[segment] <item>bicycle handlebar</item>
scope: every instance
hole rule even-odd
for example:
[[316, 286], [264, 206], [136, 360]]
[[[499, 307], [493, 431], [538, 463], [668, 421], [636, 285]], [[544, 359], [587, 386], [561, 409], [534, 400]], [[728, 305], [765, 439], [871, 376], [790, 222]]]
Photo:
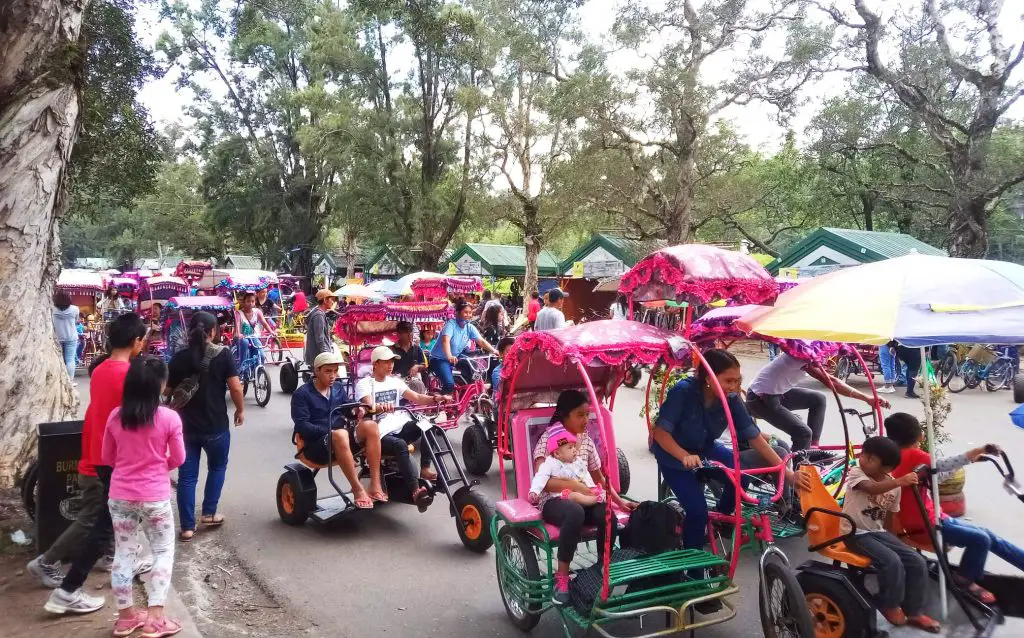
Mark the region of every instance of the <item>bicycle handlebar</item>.
[[738, 482], [737, 474], [741, 476], [746, 475], [750, 476], [777, 473], [777, 476], [774, 495], [769, 499], [760, 499], [750, 496], [742, 486], [740, 490], [742, 500], [747, 503], [762, 506], [773, 504], [779, 500], [783, 493], [786, 466], [794, 454], [787, 454], [778, 465], [760, 468], [734, 470], [720, 462], [702, 458], [702, 467], [709, 469], [719, 469], [723, 471], [735, 488]]

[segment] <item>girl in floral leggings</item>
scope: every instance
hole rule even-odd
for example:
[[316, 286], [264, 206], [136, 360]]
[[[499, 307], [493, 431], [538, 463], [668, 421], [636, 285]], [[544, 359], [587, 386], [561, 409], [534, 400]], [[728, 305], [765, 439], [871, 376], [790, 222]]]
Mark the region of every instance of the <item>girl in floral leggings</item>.
[[[127, 636], [142, 627], [142, 638], [160, 638], [181, 632], [181, 624], [164, 616], [164, 606], [173, 568], [175, 524], [170, 499], [169, 471], [181, 465], [185, 458], [181, 421], [176, 412], [160, 405], [159, 400], [167, 380], [167, 368], [160, 358], [144, 355], [132, 361], [125, 380], [123, 405], [111, 413], [103, 440], [102, 451], [103, 463], [113, 467], [108, 501], [115, 539], [115, 554], [111, 579], [119, 611], [113, 636]], [[153, 567], [148, 587], [148, 611], [135, 610], [132, 603], [133, 568], [139, 549], [137, 535], [140, 528], [144, 531], [153, 552]]]

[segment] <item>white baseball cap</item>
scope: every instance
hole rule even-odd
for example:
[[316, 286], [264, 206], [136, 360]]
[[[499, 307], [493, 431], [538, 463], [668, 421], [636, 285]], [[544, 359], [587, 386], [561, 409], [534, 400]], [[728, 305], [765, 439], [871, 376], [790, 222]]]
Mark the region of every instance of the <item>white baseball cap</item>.
[[325, 365], [332, 365], [344, 363], [344, 359], [339, 355], [333, 352], [322, 352], [315, 357], [313, 364], [313, 369], [316, 370]]
[[382, 345], [373, 349], [371, 356], [371, 363], [375, 363], [379, 361], [384, 361], [398, 358], [398, 355], [391, 350], [388, 346]]

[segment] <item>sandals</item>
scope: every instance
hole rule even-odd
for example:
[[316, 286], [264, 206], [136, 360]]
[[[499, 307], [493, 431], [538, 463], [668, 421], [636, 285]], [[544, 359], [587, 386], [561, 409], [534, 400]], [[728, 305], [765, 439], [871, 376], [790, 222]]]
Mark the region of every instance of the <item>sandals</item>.
[[361, 496], [354, 498], [354, 505], [359, 509], [373, 509], [373, 501], [370, 496], [365, 493]]
[[412, 494], [412, 500], [413, 502], [421, 513], [426, 511], [429, 507], [429, 503], [426, 498], [428, 495], [428, 490], [424, 487], [418, 487]]
[[997, 603], [995, 595], [986, 590], [978, 584], [971, 581], [959, 574], [954, 574], [953, 579], [954, 584], [963, 589], [977, 600], [987, 605]]
[[898, 608], [892, 609], [881, 609], [879, 610], [882, 616], [892, 625], [898, 627], [903, 626], [907, 624], [907, 618], [902, 609]]
[[146, 624], [141, 635], [142, 638], [163, 638], [177, 634], [183, 629], [182, 625], [178, 622], [166, 617], [160, 619]]
[[424, 479], [424, 480], [433, 481], [437, 479], [437, 473], [432, 468], [426, 467], [425, 468], [421, 468], [420, 477]]
[[187, 543], [192, 541], [195, 531], [196, 530], [181, 530], [179, 536], [179, 540], [184, 543]]
[[148, 613], [145, 611], [136, 611], [131, 617], [125, 618], [120, 617], [116, 620], [112, 634], [114, 637], [128, 637], [138, 629], [142, 628], [146, 625], [148, 618]]
[[211, 515], [201, 515], [200, 522], [204, 525], [208, 527], [213, 527], [222, 525], [225, 521], [225, 517], [221, 514], [215, 514]]
[[377, 491], [369, 492], [369, 496], [373, 501], [378, 502], [384, 503], [388, 502], [388, 496], [383, 490]]
[[907, 624], [911, 626], [933, 634], [937, 634], [941, 632], [941, 625], [935, 620], [924, 614], [910, 617], [907, 618]]

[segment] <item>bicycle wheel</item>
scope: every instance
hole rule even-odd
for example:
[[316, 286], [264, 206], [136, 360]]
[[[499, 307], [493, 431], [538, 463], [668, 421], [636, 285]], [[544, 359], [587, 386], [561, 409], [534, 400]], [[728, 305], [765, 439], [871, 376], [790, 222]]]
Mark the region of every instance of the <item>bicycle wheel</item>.
[[939, 380], [942, 387], [948, 387], [950, 382], [959, 372], [959, 366], [954, 352], [949, 352], [943, 359], [939, 367]]
[[963, 377], [966, 388], [971, 389], [977, 388], [982, 383], [981, 370], [981, 366], [975, 362], [967, 360], [961, 370], [961, 374]]
[[1009, 386], [1013, 378], [1012, 367], [1009, 361], [1005, 359], [1000, 359], [992, 364], [985, 379], [985, 385], [987, 391], [994, 392]]
[[947, 387], [952, 393], [959, 393], [967, 388], [967, 376], [968, 368], [974, 364], [969, 361], [965, 361], [958, 367], [949, 380]]
[[267, 353], [268, 351], [267, 360], [271, 363], [282, 363], [284, 352], [283, 346], [280, 340], [277, 336], [273, 336], [268, 339], [267, 346]]

